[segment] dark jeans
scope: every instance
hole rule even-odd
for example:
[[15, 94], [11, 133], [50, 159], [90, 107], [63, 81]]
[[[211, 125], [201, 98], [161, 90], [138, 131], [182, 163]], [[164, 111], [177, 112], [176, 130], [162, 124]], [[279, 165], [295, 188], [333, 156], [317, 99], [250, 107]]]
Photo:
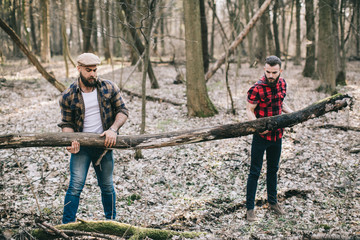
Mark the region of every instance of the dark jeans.
[[281, 152], [282, 143], [282, 139], [280, 139], [275, 142], [266, 140], [255, 134], [253, 137], [251, 152], [251, 161], [250, 172], [248, 176], [247, 186], [246, 205], [248, 210], [254, 209], [254, 205], [257, 187], [258, 178], [259, 178], [263, 162], [264, 151], [266, 151], [267, 169], [267, 192], [268, 202], [271, 204], [277, 204], [277, 172], [279, 168], [279, 163]]
[[108, 151], [102, 159], [99, 166], [94, 166], [96, 162], [103, 152], [105, 150], [101, 149], [88, 147], [81, 147], [79, 152], [76, 154], [71, 154], [70, 163], [70, 183], [66, 194], [64, 203], [63, 222], [64, 224], [75, 221], [80, 199], [80, 195], [83, 189], [90, 164], [92, 162], [96, 174], [99, 186], [101, 190], [102, 202], [106, 219], [115, 219], [116, 215], [116, 209], [115, 204], [116, 196], [113, 184], [113, 179], [112, 179], [114, 164], [113, 155], [112, 151]]

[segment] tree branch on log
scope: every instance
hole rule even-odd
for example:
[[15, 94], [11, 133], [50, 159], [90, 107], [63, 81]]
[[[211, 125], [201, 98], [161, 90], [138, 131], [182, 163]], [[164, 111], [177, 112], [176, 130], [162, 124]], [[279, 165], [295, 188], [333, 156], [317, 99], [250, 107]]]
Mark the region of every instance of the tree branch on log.
[[51, 235], [57, 234], [56, 235], [60, 236], [65, 239], [70, 239], [70, 237], [63, 232], [64, 231], [59, 230], [52, 226], [42, 221], [38, 220], [37, 219], [36, 224], [39, 226], [47, 233]]
[[[303, 109], [292, 113], [257, 119], [257, 120], [210, 127], [173, 132], [156, 134], [149, 134], [133, 136], [118, 136], [116, 145], [112, 148], [119, 149], [148, 149], [172, 146], [223, 139], [238, 137], [275, 129], [293, 126], [300, 123], [323, 115], [328, 112], [337, 111], [353, 104], [353, 98], [347, 95], [338, 94], [327, 98], [326, 98]], [[0, 149], [31, 147], [43, 147], [70, 146], [72, 141], [77, 140], [83, 146], [104, 147], [104, 139], [97, 134], [91, 133], [46, 133], [42, 134], [30, 133], [18, 133], [20, 134], [0, 135]]]
[[[60, 231], [66, 232], [69, 234], [70, 232], [64, 230], [78, 231], [85, 232], [107, 234], [124, 238], [139, 239], [143, 239], [147, 237], [151, 239], [156, 239], [160, 240], [164, 239], [170, 239], [174, 236], [179, 236], [185, 238], [195, 238], [206, 234], [202, 232], [180, 232], [168, 230], [157, 229], [138, 227], [127, 224], [117, 222], [113, 221], [83, 221], [81, 222], [70, 223], [56, 226], [54, 227]], [[40, 240], [43, 239], [53, 239], [57, 237], [50, 234], [42, 229], [37, 229], [32, 232], [33, 236]]]
[[[168, 99], [156, 97], [155, 96], [151, 96], [147, 95], [146, 98], [146, 100], [150, 101], [159, 102], [163, 102], [172, 104], [176, 106], [181, 106], [185, 104], [177, 102]], [[142, 95], [131, 91], [123, 88], [120, 90], [130, 96], [139, 97], [137, 98], [142, 98]]]
[[272, 1], [273, 0], [266, 0], [259, 9], [242, 31], [231, 44], [229, 48], [215, 63], [209, 70], [206, 74], [205, 76], [205, 80], [208, 81], [215, 73], [221, 66], [229, 56], [233, 54], [236, 47], [243, 41], [246, 36], [254, 26], [255, 24], [265, 11]]
[[62, 92], [66, 89], [65, 85], [58, 81], [56, 79], [52, 74], [48, 73], [38, 60], [35, 55], [31, 52], [19, 37], [9, 25], [0, 17], [0, 26], [12, 39], [28, 58], [33, 65], [34, 65], [44, 78], [54, 86], [61, 92]]

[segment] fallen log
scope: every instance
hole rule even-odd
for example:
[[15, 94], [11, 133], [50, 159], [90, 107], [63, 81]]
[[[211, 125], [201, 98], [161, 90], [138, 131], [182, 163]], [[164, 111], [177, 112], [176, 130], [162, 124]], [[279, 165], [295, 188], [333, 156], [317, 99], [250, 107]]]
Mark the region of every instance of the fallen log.
[[[249, 135], [267, 130], [272, 130], [280, 128], [289, 127], [323, 115], [328, 112], [340, 110], [353, 103], [353, 99], [347, 95], [337, 94], [313, 104], [301, 110], [288, 114], [279, 115], [271, 117], [263, 118], [252, 121], [209, 127], [173, 132], [157, 134], [150, 134], [131, 136], [118, 136], [116, 145], [112, 148], [119, 149], [147, 149], [164, 147], [223, 139], [232, 138]], [[0, 149], [32, 147], [45, 147], [70, 146], [72, 141], [77, 140], [83, 146], [104, 147], [104, 139], [97, 134], [87, 133], [20, 133], [18, 134], [0, 135]]]
[[[113, 221], [83, 221], [79, 222], [71, 223], [55, 226], [56, 229], [62, 232], [67, 232], [70, 236], [71, 231], [63, 231], [66, 230], [72, 230], [75, 236], [76, 231], [81, 231], [84, 235], [84, 232], [92, 232], [104, 234], [109, 234], [113, 236], [121, 237], [127, 239], [154, 239], [161, 240], [170, 239], [175, 236], [179, 236], [181, 238], [196, 238], [201, 236], [206, 233], [200, 232], [180, 232], [169, 230], [158, 229], [138, 227], [131, 225], [117, 222]], [[32, 236], [39, 240], [44, 239], [48, 240], [50, 239], [54, 239], [57, 237], [42, 229], [37, 229], [32, 232]]]

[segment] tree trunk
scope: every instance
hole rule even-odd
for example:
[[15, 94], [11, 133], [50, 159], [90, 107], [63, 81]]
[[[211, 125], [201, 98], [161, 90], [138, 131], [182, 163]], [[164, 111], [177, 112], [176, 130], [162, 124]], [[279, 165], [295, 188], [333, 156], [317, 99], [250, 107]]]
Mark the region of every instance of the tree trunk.
[[39, 54], [39, 49], [37, 44], [36, 29], [35, 25], [36, 27], [34, 16], [35, 15], [33, 9], [33, 0], [30, 0], [29, 5], [29, 11], [30, 29], [31, 29], [30, 34], [31, 32], [32, 46], [33, 51], [35, 54]]
[[[141, 41], [140, 37], [135, 27], [136, 25], [133, 21], [131, 17], [132, 17], [133, 11], [130, 7], [131, 7], [131, 4], [129, 4], [128, 0], [120, 0], [120, 4], [125, 14], [126, 19], [127, 23], [127, 30], [131, 35], [135, 42], [133, 47], [137, 49], [139, 56], [144, 52], [145, 48]], [[151, 84], [151, 88], [156, 89], [160, 87], [158, 82], [153, 71], [153, 69], [150, 61], [149, 59], [148, 74]]]
[[[263, 62], [267, 54], [266, 43], [266, 35], [268, 28], [267, 30], [266, 23], [266, 18], [265, 14], [266, 10], [265, 8], [264, 14], [261, 15], [259, 25], [258, 23], [257, 29], [258, 39], [256, 51], [255, 55], [258, 61]], [[263, 4], [264, 0], [258, 0], [258, 3], [259, 7]]]
[[300, 0], [296, 0], [296, 53], [294, 63], [294, 65], [300, 65], [301, 63], [301, 28], [300, 17], [301, 5]]
[[202, 46], [203, 58], [203, 62], [204, 72], [207, 72], [209, 67], [209, 60], [208, 41], [208, 30], [206, 18], [205, 8], [205, 4], [204, 1], [206, 0], [200, 0], [200, 10], [201, 28], [201, 34]]
[[281, 54], [279, 38], [279, 28], [278, 23], [277, 21], [278, 17], [279, 1], [281, 0], [275, 0], [273, 11], [273, 27], [274, 33], [275, 51], [275, 55], [281, 58]]
[[345, 39], [345, 17], [346, 19], [345, 12], [345, 1], [341, 0], [339, 15], [340, 30], [339, 49], [339, 59], [340, 63], [339, 72], [337, 73], [336, 80], [336, 85], [346, 85], [346, 58]]
[[[239, 137], [270, 130], [293, 126], [300, 123], [323, 115], [332, 111], [337, 111], [353, 104], [353, 99], [347, 95], [337, 94], [313, 104], [301, 110], [292, 113], [263, 118], [252, 121], [224, 125], [212, 127], [206, 127], [195, 129], [173, 132], [157, 134], [152, 134], [133, 136], [118, 136], [116, 144], [113, 148], [118, 149], [147, 149], [165, 147], [223, 139]], [[72, 141], [77, 140], [83, 146], [104, 147], [104, 139], [99, 134], [89, 133], [45, 133], [41, 134], [27, 133], [23, 134], [18, 134], [4, 135], [0, 136], [0, 149], [32, 147], [45, 147], [70, 146]]]
[[289, 54], [289, 50], [290, 38], [292, 26], [293, 19], [293, 15], [294, 1], [296, 0], [291, 0], [291, 3], [290, 20], [288, 34], [286, 42], [286, 48], [284, 49], [285, 53], [285, 61], [284, 68], [286, 71], [287, 67], [287, 63]]
[[80, 0], [76, 0], [78, 15], [79, 20], [83, 35], [83, 52], [92, 52], [93, 50], [92, 46], [91, 45], [91, 38], [93, 23], [93, 18], [95, 6], [95, 0], [86, 0], [82, 0], [81, 4], [80, 5]]
[[355, 33], [356, 50], [356, 56], [360, 57], [360, 24], [360, 1], [356, 0], [353, 1], [355, 1], [354, 6], [355, 6], [354, 9], [356, 16], [356, 22], [355, 29], [357, 33], [356, 35]]
[[49, 63], [50, 61], [51, 56], [50, 51], [50, 34], [49, 13], [49, 0], [40, 0], [41, 16], [41, 49], [40, 56], [41, 62], [45, 63]]
[[65, 0], [61, 0], [61, 33], [63, 40], [63, 57], [65, 65], [66, 75], [66, 79], [70, 78], [69, 77], [69, 70], [67, 58], [67, 52], [66, 50], [67, 46], [67, 42], [66, 25], [66, 9]]
[[213, 59], [214, 57], [214, 47], [215, 31], [215, 27], [216, 9], [216, 1], [214, 0], [212, 0], [208, 2], [212, 7], [211, 6], [212, 12], [211, 28], [210, 47], [210, 58]]
[[101, 5], [105, 4], [105, 11], [101, 8], [100, 7], [101, 29], [102, 39], [104, 51], [104, 55], [105, 59], [107, 62], [108, 64], [111, 60], [111, 54], [109, 40], [110, 25], [109, 22], [109, 7], [110, 1], [107, 1], [103, 2], [102, 0]]
[[341, 70], [342, 72], [341, 65], [341, 54], [340, 50], [339, 21], [339, 0], [333, 0], [330, 5], [331, 11], [332, 30], [332, 34], [331, 35], [333, 38], [333, 45], [334, 57], [335, 65], [334, 65], [336, 77], [335, 84], [336, 86], [337, 79], [340, 74], [341, 76]]
[[306, 0], [305, 2], [306, 14], [305, 19], [306, 17], [306, 36], [307, 40], [306, 49], [306, 55], [305, 66], [302, 74], [303, 74], [304, 77], [314, 77], [315, 71], [315, 24], [314, 9], [314, 5], [313, 0]]
[[206, 74], [205, 76], [205, 80], [208, 81], [215, 73], [221, 66], [229, 56], [233, 54], [235, 49], [243, 40], [250, 31], [261, 16], [267, 8], [271, 2], [273, 0], [266, 0], [261, 7], [257, 12], [252, 18], [248, 24], [247, 24], [243, 30], [232, 43], [226, 53], [223, 54], [215, 63]]
[[[273, 34], [271, 30], [271, 21], [269, 11], [269, 9], [267, 9], [264, 14], [264, 16], [266, 20], [266, 26], [265, 24], [266, 34], [267, 41], [268, 53], [269, 55], [273, 55], [275, 54], [274, 45], [274, 41]], [[262, 59], [260, 60], [265, 60], [263, 59]]]
[[322, 82], [322, 86], [326, 92], [330, 92], [331, 93], [335, 91], [336, 83], [336, 71], [334, 51], [335, 48], [334, 43], [333, 33], [332, 26], [333, 28], [332, 19], [332, 15], [331, 10], [332, 0], [319, 0], [319, 14], [318, 51], [318, 65], [317, 63], [318, 73], [319, 77]]
[[[248, 34], [247, 41], [248, 39], [248, 53], [250, 66], [253, 66], [255, 61], [253, 45], [253, 34], [251, 30]], [[244, 0], [244, 6], [245, 4], [244, 11], [246, 21], [247, 25], [250, 21], [250, 17], [254, 16], [253, 15], [253, 13], [251, 5], [251, 0]]]
[[0, 26], [12, 39], [17, 45], [24, 53], [37, 69], [47, 81], [48, 81], [54, 86], [61, 92], [65, 90], [67, 88], [62, 83], [57, 81], [54, 76], [48, 73], [43, 67], [34, 55], [31, 53], [23, 42], [9, 26], [4, 22], [2, 18], [0, 18]]
[[[145, 40], [145, 52], [143, 60], [144, 70], [143, 68], [142, 83], [142, 100], [141, 117], [140, 134], [144, 134], [145, 133], [146, 123], [146, 79], [150, 56], [150, 50], [151, 40], [150, 42], [151, 35], [151, 31], [152, 29], [155, 16], [154, 17], [155, 12], [156, 2], [153, 0], [151, 5], [150, 3], [150, 9], [147, 10], [150, 15], [146, 25]], [[143, 156], [139, 148], [136, 152], [135, 157], [137, 159], [143, 158]]]
[[204, 73], [201, 34], [200, 11], [199, 1], [183, 1], [183, 4], [185, 16], [186, 62], [186, 77], [187, 81], [186, 83], [187, 101], [188, 115], [191, 116], [205, 117], [212, 116], [217, 113], [217, 111], [210, 99], [207, 92]]
[[[12, 3], [9, 1], [10, 9], [11, 13], [10, 11], [9, 22], [11, 27], [15, 32], [21, 39], [21, 18], [19, 15], [19, 10], [17, 9], [21, 9], [20, 5], [17, 0], [13, 0]], [[14, 42], [13, 52], [13, 56], [20, 57], [21, 57], [21, 53], [19, 49], [15, 43]], [[12, 4], [12, 7], [11, 5]]]

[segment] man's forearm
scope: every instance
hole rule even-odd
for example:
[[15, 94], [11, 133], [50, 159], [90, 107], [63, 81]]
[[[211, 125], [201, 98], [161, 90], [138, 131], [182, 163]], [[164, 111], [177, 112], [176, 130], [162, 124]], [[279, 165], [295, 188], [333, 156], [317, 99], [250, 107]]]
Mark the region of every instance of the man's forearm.
[[117, 130], [123, 126], [126, 121], [128, 117], [125, 114], [121, 112], [120, 112], [116, 115], [115, 120], [111, 127], [112, 129]]
[[64, 127], [63, 129], [62, 127], [62, 132], [74, 132], [74, 129], [68, 127]]
[[284, 113], [290, 113], [294, 111], [284, 102], [282, 108], [282, 109]]

